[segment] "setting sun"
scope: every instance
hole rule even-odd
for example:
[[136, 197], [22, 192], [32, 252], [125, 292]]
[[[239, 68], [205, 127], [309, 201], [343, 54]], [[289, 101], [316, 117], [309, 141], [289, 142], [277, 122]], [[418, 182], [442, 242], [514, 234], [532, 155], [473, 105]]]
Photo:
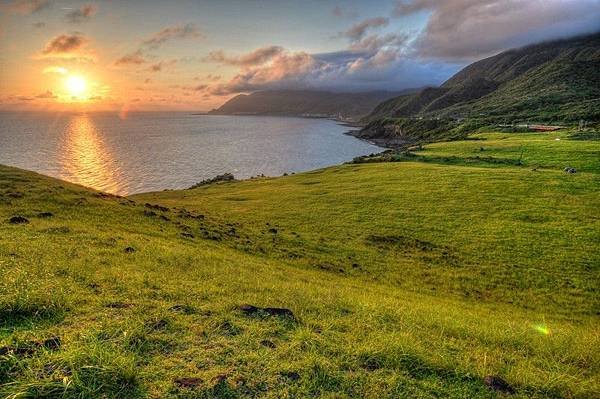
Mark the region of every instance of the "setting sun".
[[76, 75], [72, 75], [67, 78], [65, 83], [67, 89], [72, 96], [79, 96], [83, 94], [86, 90], [87, 84], [84, 78]]

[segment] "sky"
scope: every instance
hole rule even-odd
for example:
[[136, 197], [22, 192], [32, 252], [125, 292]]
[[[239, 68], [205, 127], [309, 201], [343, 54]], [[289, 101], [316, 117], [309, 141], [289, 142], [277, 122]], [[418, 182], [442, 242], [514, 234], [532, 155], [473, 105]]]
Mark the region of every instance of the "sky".
[[66, 1], [56, 0], [0, 0], [0, 109], [47, 110], [181, 110], [206, 111], [217, 107], [235, 95], [270, 89], [312, 89], [338, 91], [400, 90], [441, 84], [464, 66], [507, 49], [546, 40], [600, 31], [600, 0], [388, 0], [350, 1], [306, 0], [302, 1], [274, 0], [175, 0], [169, 1], [147, 0]]

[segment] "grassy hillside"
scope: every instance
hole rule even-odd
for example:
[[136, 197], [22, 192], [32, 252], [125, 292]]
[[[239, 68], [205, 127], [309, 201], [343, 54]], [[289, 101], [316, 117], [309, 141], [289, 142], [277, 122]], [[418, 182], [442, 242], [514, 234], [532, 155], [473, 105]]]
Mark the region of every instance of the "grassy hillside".
[[522, 121], [532, 117], [539, 121], [577, 121], [582, 118], [597, 121], [600, 117], [597, 110], [600, 99], [600, 82], [597, 71], [600, 66], [600, 33], [592, 35], [542, 43], [508, 51], [474, 63], [461, 70], [438, 88], [428, 88], [416, 93], [388, 100], [377, 107], [368, 117], [369, 121], [386, 117], [412, 117], [417, 116], [434, 117], [474, 117], [491, 121]]
[[418, 124], [421, 119], [450, 119], [462, 124], [465, 131], [473, 130], [473, 126], [491, 125], [501, 123], [521, 123], [525, 122], [574, 124], [582, 120], [596, 122], [600, 121], [600, 63], [600, 32], [592, 35], [543, 43], [507, 51], [472, 64], [463, 69], [438, 88], [428, 88], [414, 94], [405, 95], [385, 101], [379, 105], [363, 121], [369, 124], [363, 133], [367, 136], [385, 136], [385, 129], [374, 129], [387, 119], [389, 126], [391, 117], [403, 125]]
[[[189, 398], [258, 397], [422, 397], [491, 398], [503, 396], [484, 385], [484, 376], [500, 375], [516, 390], [514, 397], [593, 398], [600, 389], [599, 280], [599, 142], [554, 135], [519, 135], [491, 133], [467, 141], [427, 145], [410, 162], [350, 164], [292, 176], [209, 185], [190, 190], [153, 193], [121, 199], [14, 168], [0, 167], [0, 268], [0, 397], [185, 397]], [[295, 317], [270, 316], [268, 312], [248, 314], [239, 307], [243, 304], [291, 309]], [[579, 168], [575, 175], [561, 171], [567, 165]]]

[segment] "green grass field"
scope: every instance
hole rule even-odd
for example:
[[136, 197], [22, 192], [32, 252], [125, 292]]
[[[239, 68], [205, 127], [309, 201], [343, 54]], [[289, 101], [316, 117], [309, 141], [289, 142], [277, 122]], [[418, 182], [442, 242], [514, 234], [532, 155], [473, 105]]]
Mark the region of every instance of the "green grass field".
[[[151, 193], [125, 198], [115, 197], [21, 170], [0, 166], [0, 397], [153, 398], [321, 397], [326, 398], [491, 398], [504, 396], [484, 385], [484, 376], [499, 375], [523, 398], [595, 398], [600, 390], [600, 142], [569, 139], [568, 132], [545, 134], [484, 133], [462, 141], [427, 145], [409, 161], [344, 165], [290, 176], [209, 185], [191, 190]], [[291, 309], [296, 319], [259, 314], [249, 316], [238, 308], [243, 304]], [[8, 220], [19, 214], [29, 222], [15, 225]], [[579, 169], [575, 175], [563, 172], [566, 165]], [[43, 342], [54, 337], [60, 338], [60, 345]]]

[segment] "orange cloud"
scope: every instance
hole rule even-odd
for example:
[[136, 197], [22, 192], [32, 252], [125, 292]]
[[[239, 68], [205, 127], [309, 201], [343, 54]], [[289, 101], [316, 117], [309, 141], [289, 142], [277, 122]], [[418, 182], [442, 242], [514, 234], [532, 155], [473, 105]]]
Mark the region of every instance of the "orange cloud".
[[283, 52], [283, 48], [279, 46], [268, 46], [266, 47], [259, 48], [247, 54], [241, 56], [235, 57], [228, 56], [221, 50], [211, 52], [205, 59], [205, 61], [210, 61], [225, 64], [245, 67], [263, 64]]
[[84, 61], [93, 61], [93, 56], [90, 51], [86, 48], [90, 41], [80, 33], [76, 32], [71, 34], [63, 34], [55, 37], [48, 42], [42, 50], [40, 56], [43, 58], [54, 58], [77, 59]]
[[139, 65], [145, 63], [146, 61], [141, 50], [138, 50], [134, 52], [126, 55], [118, 59], [114, 62], [114, 65], [118, 66], [123, 65]]

